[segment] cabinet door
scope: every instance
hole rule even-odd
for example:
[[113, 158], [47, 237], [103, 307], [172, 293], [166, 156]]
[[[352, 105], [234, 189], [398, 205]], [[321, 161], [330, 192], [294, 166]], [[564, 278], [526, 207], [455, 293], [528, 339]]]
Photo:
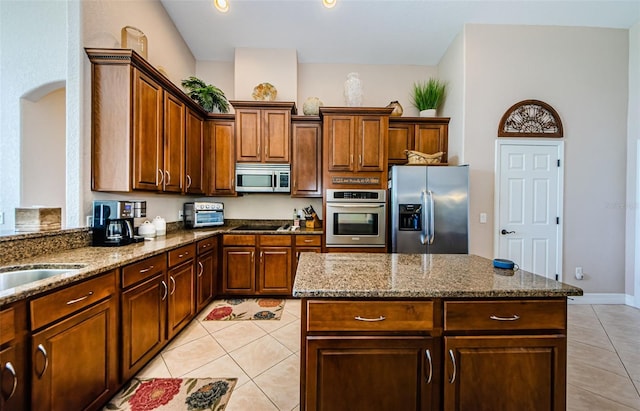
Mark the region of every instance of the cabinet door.
[[261, 111], [257, 109], [238, 109], [236, 112], [236, 160], [239, 162], [261, 162], [262, 158], [262, 148], [261, 144], [262, 136], [262, 132]]
[[407, 158], [405, 150], [412, 150], [414, 145], [414, 124], [393, 124], [389, 126], [388, 137], [388, 164], [407, 164]]
[[217, 268], [217, 261], [215, 252], [211, 251], [198, 257], [196, 280], [196, 312], [200, 311], [211, 301], [215, 294], [215, 283]]
[[290, 294], [292, 285], [291, 277], [292, 255], [291, 247], [260, 247], [259, 264], [258, 293], [263, 294]]
[[566, 405], [565, 391], [566, 355], [566, 338], [562, 335], [556, 336], [506, 336], [484, 337], [445, 337], [444, 410], [508, 411], [515, 410], [564, 410]]
[[322, 197], [322, 152], [321, 129], [319, 123], [296, 123], [291, 127], [293, 128], [292, 143], [292, 179], [293, 181], [291, 195], [293, 197]]
[[374, 116], [369, 117], [364, 116], [358, 118], [358, 127], [356, 147], [357, 147], [357, 171], [384, 171], [386, 140], [388, 126], [388, 120], [386, 117]]
[[290, 129], [290, 111], [286, 110], [262, 110], [263, 144], [263, 155], [262, 157], [264, 162], [285, 163], [289, 163]]
[[206, 152], [204, 142], [204, 120], [198, 115], [190, 109], [187, 109], [186, 120], [185, 155], [185, 177], [186, 181], [184, 182], [185, 192], [189, 194], [204, 194], [205, 184], [204, 159]]
[[234, 121], [214, 121], [209, 123], [208, 150], [207, 169], [208, 175], [208, 195], [235, 195], [235, 150]]
[[133, 189], [150, 190], [155, 191], [161, 189], [161, 182], [164, 178], [163, 139], [163, 91], [161, 86], [152, 79], [136, 69], [134, 72], [133, 105]]
[[27, 306], [24, 300], [10, 306], [5, 306], [0, 312], [0, 411], [15, 411], [28, 409], [29, 402], [27, 397], [29, 384], [27, 358], [28, 360], [28, 323]]
[[191, 321], [195, 315], [195, 278], [194, 261], [190, 260], [168, 271], [169, 287], [168, 322], [168, 338], [171, 339]]
[[164, 170], [163, 191], [170, 192], [182, 192], [182, 186], [184, 178], [184, 155], [185, 133], [185, 105], [176, 97], [169, 93], [165, 92], [164, 107]]
[[121, 298], [121, 304], [122, 360], [121, 369], [123, 381], [130, 379], [150, 360], [160, 351], [166, 341], [166, 329], [168, 286], [165, 280], [166, 272], [162, 270], [158, 275], [142, 283], [123, 292]]
[[327, 163], [329, 171], [354, 171], [353, 155], [355, 150], [354, 142], [355, 128], [356, 123], [353, 116], [326, 116], [324, 126], [325, 126], [324, 137], [327, 142]]
[[222, 289], [222, 294], [230, 294], [247, 295], [255, 293], [255, 247], [224, 247], [223, 252]]
[[444, 124], [418, 124], [415, 133], [415, 141], [414, 150], [429, 154], [440, 152], [445, 152], [445, 156], [443, 156], [442, 162], [447, 162], [447, 158], [446, 153], [448, 149], [448, 125]]
[[102, 404], [115, 394], [118, 382], [117, 375], [117, 340], [117, 299], [113, 296], [101, 302], [33, 335], [31, 348], [32, 352], [32, 394], [31, 409], [35, 411], [74, 410], [96, 409], [98, 405]]
[[355, 411], [431, 410], [433, 402], [436, 370], [432, 340], [427, 337], [356, 337], [342, 336], [340, 337], [306, 337], [306, 387], [305, 410], [310, 411], [349, 409]]

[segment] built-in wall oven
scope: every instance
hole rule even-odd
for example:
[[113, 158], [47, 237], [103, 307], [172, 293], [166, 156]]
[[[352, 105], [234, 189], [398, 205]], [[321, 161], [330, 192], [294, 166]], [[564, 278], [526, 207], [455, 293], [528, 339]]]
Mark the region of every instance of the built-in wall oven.
[[351, 190], [326, 189], [326, 214], [325, 218], [326, 226], [325, 239], [327, 247], [385, 247], [386, 227], [386, 190], [349, 189]]

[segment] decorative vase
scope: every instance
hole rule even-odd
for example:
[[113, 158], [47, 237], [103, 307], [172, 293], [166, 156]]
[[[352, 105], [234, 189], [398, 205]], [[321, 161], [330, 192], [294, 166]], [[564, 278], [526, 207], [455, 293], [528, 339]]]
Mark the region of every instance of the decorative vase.
[[420, 117], [436, 117], [436, 109], [428, 109], [426, 110], [421, 110], [419, 114], [420, 114]]
[[344, 83], [344, 94], [346, 106], [351, 107], [358, 107], [362, 106], [363, 94], [362, 87], [362, 83], [359, 77], [359, 73], [353, 72], [348, 74], [347, 79]]
[[322, 102], [319, 98], [315, 97], [308, 97], [305, 101], [303, 105], [303, 113], [306, 115], [319, 115], [319, 107], [323, 106]]
[[398, 101], [392, 101], [386, 106], [389, 107], [393, 107], [393, 111], [390, 114], [390, 116], [402, 116], [403, 112], [403, 108]]
[[121, 48], [129, 48], [137, 52], [145, 59], [147, 59], [147, 54], [148, 48], [146, 35], [139, 29], [135, 27], [131, 26], [124, 26], [121, 30]]

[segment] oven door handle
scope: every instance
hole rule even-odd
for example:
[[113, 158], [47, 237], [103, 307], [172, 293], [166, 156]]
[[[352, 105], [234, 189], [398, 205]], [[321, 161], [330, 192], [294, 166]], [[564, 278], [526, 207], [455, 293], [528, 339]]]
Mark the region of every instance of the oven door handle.
[[428, 223], [427, 200], [427, 192], [423, 190], [421, 191], [422, 215], [422, 229], [420, 235], [420, 241], [422, 245], [426, 245], [428, 234]]
[[344, 208], [380, 208], [384, 207], [384, 204], [337, 204], [331, 203], [330, 205], [331, 207]]

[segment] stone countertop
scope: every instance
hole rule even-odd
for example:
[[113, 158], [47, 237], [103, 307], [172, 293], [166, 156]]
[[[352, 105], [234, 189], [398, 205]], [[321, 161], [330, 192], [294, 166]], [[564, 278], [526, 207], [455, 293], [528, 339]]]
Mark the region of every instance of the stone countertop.
[[[180, 230], [139, 243], [118, 247], [98, 247], [88, 246], [63, 251], [47, 253], [36, 257], [21, 259], [0, 267], [0, 276], [3, 271], [8, 271], [13, 267], [19, 266], [27, 269], [33, 265], [55, 267], [56, 264], [78, 264], [84, 266], [76, 271], [69, 273], [57, 275], [38, 281], [0, 291], [0, 307], [15, 301], [23, 299], [108, 271], [197, 241], [214, 235], [235, 232], [237, 226], [232, 225], [217, 227], [200, 228], [189, 230]], [[322, 234], [322, 229], [302, 229], [294, 231], [236, 231], [245, 234]]]
[[476, 255], [442, 254], [381, 254], [359, 253], [302, 253], [298, 265], [292, 296], [308, 298], [442, 298], [557, 297], [582, 295], [582, 289], [522, 270], [515, 271], [494, 268], [491, 260]]

